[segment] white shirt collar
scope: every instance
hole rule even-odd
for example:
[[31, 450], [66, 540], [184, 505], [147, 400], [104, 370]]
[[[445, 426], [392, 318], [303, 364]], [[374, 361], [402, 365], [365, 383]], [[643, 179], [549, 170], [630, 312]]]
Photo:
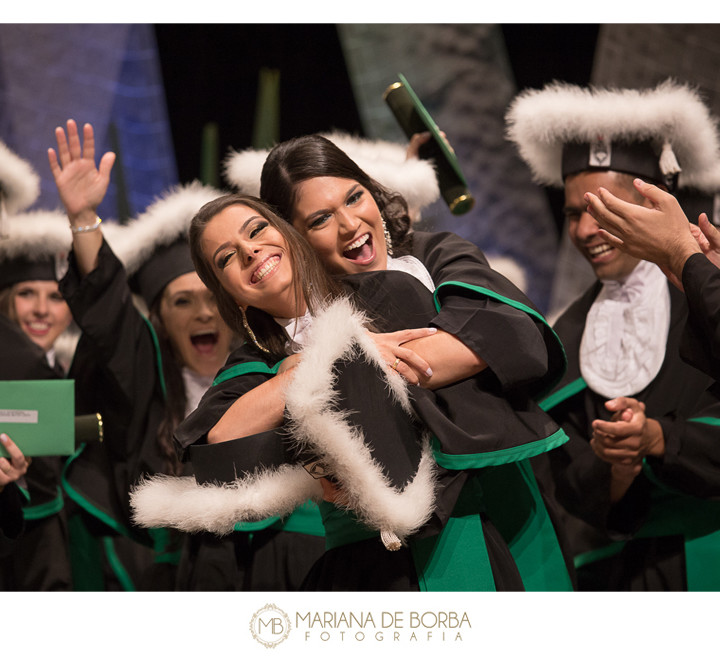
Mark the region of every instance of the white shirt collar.
[[183, 381], [185, 386], [186, 398], [186, 417], [197, 408], [199, 401], [212, 384], [214, 377], [200, 375], [186, 367], [182, 367], [182, 373]]

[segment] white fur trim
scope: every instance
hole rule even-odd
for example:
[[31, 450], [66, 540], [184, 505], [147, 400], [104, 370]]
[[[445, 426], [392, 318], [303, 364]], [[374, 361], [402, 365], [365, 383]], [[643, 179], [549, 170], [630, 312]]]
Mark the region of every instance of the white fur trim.
[[650, 139], [657, 141], [658, 151], [668, 141], [682, 168], [679, 178], [679, 186], [714, 192], [720, 187], [720, 144], [716, 122], [696, 91], [689, 86], [667, 80], [651, 90], [583, 88], [559, 82], [553, 83], [540, 90], [525, 90], [513, 100], [506, 115], [507, 138], [517, 145], [520, 155], [530, 168], [537, 183], [562, 187], [561, 160], [563, 144], [572, 141], [589, 142], [599, 134], [610, 140], [621, 138], [641, 140]]
[[38, 199], [40, 192], [40, 178], [29, 162], [19, 157], [2, 142], [0, 142], [0, 187], [3, 193], [6, 210], [9, 215], [18, 213], [28, 208]]
[[204, 204], [221, 196], [222, 192], [212, 187], [204, 185], [197, 181], [191, 183], [177, 186], [170, 189], [153, 202], [143, 213], [119, 230], [106, 233], [106, 239], [130, 275], [139, 268], [152, 254], [157, 247], [170, 244], [182, 235], [187, 233], [192, 219]]
[[411, 411], [406, 384], [398, 374], [386, 367], [373, 341], [367, 335], [362, 314], [355, 312], [348, 300], [339, 300], [318, 314], [313, 322], [311, 335], [305, 345], [302, 358], [286, 391], [286, 409], [291, 419], [291, 432], [294, 440], [301, 445], [308, 444], [341, 485], [342, 505], [353, 511], [367, 525], [390, 537], [395, 535], [402, 541], [421, 527], [428, 519], [434, 507], [435, 494], [434, 477], [434, 462], [427, 437], [424, 442], [421, 461], [414, 479], [401, 490], [393, 488], [366, 444], [361, 430], [349, 424], [346, 413], [333, 408], [336, 401], [334, 363], [339, 359], [350, 357], [366, 359], [383, 373], [389, 389], [407, 413]]
[[[316, 315], [303, 356], [287, 389], [286, 406], [294, 430], [293, 437], [300, 446], [309, 445], [341, 482], [344, 495], [343, 504], [354, 511], [368, 525], [385, 533], [391, 544], [393, 535], [402, 541], [427, 521], [434, 507], [435, 493], [435, 464], [427, 438], [424, 443], [422, 458], [415, 478], [400, 492], [390, 486], [379, 464], [374, 461], [361, 433], [348, 424], [344, 414], [332, 410], [334, 381], [333, 365], [338, 358], [351, 355], [368, 360], [385, 373], [389, 390], [409, 413], [411, 407], [406, 385], [398, 374], [386, 368], [374, 343], [366, 334], [363, 314], [354, 311], [348, 300], [339, 300]], [[226, 485], [198, 485], [192, 477], [153, 476], [139, 483], [130, 494], [134, 521], [142, 527], [171, 527], [190, 532], [204, 530], [219, 534], [230, 533], [237, 522], [258, 520], [277, 515], [284, 516], [308, 499], [320, 500], [322, 487], [302, 467], [286, 465], [276, 470], [264, 470]]]
[[285, 516], [309, 499], [319, 500], [322, 495], [321, 485], [300, 466], [285, 465], [275, 470], [265, 470], [224, 485], [199, 485], [193, 476], [177, 477], [158, 475], [144, 479], [131, 490], [130, 498], [134, 522], [142, 527], [171, 527], [187, 532], [207, 531], [220, 535], [231, 533], [236, 523], [257, 521], [276, 516]]
[[[439, 187], [433, 165], [428, 160], [414, 159], [406, 160], [406, 146], [388, 141], [366, 139], [339, 132], [322, 134], [347, 154], [367, 174], [388, 189], [402, 195], [411, 209], [419, 210], [429, 205], [438, 199], [440, 195]], [[232, 151], [223, 162], [223, 174], [228, 183], [242, 193], [259, 196], [261, 172], [269, 151], [248, 149], [241, 151]]]
[[71, 246], [72, 238], [68, 219], [64, 212], [56, 211], [39, 210], [15, 215], [7, 219], [4, 228], [7, 237], [0, 238], [0, 259], [13, 258], [23, 256], [31, 260], [35, 258], [39, 259], [49, 256], [68, 253]]

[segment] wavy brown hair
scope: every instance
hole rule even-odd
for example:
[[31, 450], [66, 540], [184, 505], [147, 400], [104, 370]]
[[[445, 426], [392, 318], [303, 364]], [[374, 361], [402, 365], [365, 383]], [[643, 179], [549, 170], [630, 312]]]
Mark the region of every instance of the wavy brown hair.
[[261, 175], [260, 197], [288, 222], [292, 221], [298, 183], [317, 177], [331, 177], [355, 180], [368, 190], [374, 199], [386, 224], [392, 240], [394, 255], [408, 254], [411, 241], [411, 224], [407, 203], [402, 195], [387, 189], [369, 176], [343, 151], [330, 140], [317, 134], [290, 139], [275, 146], [270, 152], [264, 164]]
[[[279, 231], [287, 243], [295, 286], [295, 299], [299, 307], [304, 301], [312, 315], [326, 303], [342, 293], [339, 284], [326, 273], [317, 255], [307, 241], [288, 223], [283, 220], [258, 198], [239, 194], [228, 194], [207, 203], [198, 212], [192, 220], [189, 231], [189, 240], [192, 258], [198, 275], [215, 296], [220, 314], [230, 328], [247, 341], [254, 342], [244, 325], [242, 312], [232, 294], [223, 287], [216, 275], [211, 263], [206, 260], [202, 250], [202, 238], [205, 228], [212, 219], [226, 208], [235, 205], [245, 205], [266, 219], [272, 227]], [[287, 356], [285, 348], [288, 338], [283, 328], [267, 312], [249, 306], [246, 312], [247, 320], [259, 344], [277, 358]]]

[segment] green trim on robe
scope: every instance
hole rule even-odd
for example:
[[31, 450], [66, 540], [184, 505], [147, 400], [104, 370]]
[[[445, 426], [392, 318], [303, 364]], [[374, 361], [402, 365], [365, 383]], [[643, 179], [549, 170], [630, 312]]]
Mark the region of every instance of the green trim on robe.
[[488, 515], [507, 543], [522, 578], [526, 591], [572, 591], [572, 581], [551, 519], [546, 508], [529, 461], [524, 460], [478, 471], [478, 478], [483, 487], [485, 504]]
[[547, 411], [587, 388], [587, 385], [584, 379], [580, 377], [567, 385], [551, 394], [538, 403], [542, 411]]
[[611, 557], [618, 554], [624, 549], [626, 542], [622, 541], [616, 541], [611, 544], [579, 554], [574, 559], [574, 565], [576, 569], [579, 569], [586, 565]]
[[63, 469], [61, 479], [63, 488], [68, 496], [80, 506], [84, 510], [101, 521], [110, 528], [116, 532], [144, 545], [149, 545], [150, 542], [144, 541], [134, 534], [125, 525], [97, 507], [73, 487], [68, 481], [66, 475], [68, 469], [73, 461], [78, 458], [84, 449], [85, 444], [81, 444], [77, 451], [68, 459]]
[[[284, 519], [278, 516], [254, 522], [241, 522], [234, 525], [234, 532], [257, 532], [275, 525], [277, 530], [317, 536], [324, 536], [324, 530], [320, 513], [315, 504], [309, 500]], [[250, 362], [240, 363], [232, 366], [219, 375], [213, 382], [213, 386], [220, 384], [230, 379], [248, 374], [255, 373], [275, 375], [284, 360], [281, 360], [271, 368], [262, 362]]]
[[480, 512], [483, 508], [483, 490], [476, 478], [470, 478], [463, 488], [450, 518], [440, 534], [418, 539], [411, 538], [409, 543], [421, 591], [496, 591], [492, 569], [484, 537]]
[[275, 516], [255, 522], [240, 522], [235, 524], [234, 531], [251, 533], [256, 532], [272, 527], [279, 531], [291, 532], [321, 537], [325, 535], [325, 531], [320, 511], [315, 503], [308, 500], [283, 519], [279, 516]]
[[711, 425], [720, 426], [720, 418], [712, 417], [698, 417], [694, 418], [689, 418], [688, 421], [693, 422]]
[[24, 519], [30, 521], [37, 520], [51, 516], [61, 511], [64, 506], [64, 501], [62, 489], [58, 485], [57, 490], [57, 496], [52, 500], [42, 504], [24, 507], [22, 508]]
[[162, 358], [158, 338], [155, 330], [150, 320], [142, 314], [140, 314], [142, 318], [145, 322], [150, 332], [151, 337], [156, 355], [156, 363], [159, 381], [164, 399], [167, 399], [167, 390], [164, 376]]
[[321, 520], [324, 525], [325, 551], [374, 537], [379, 537], [380, 533], [368, 527], [358, 520], [356, 516], [352, 511], [339, 507], [332, 503], [322, 500], [318, 506]]
[[548, 385], [545, 390], [550, 391], [559, 382], [567, 370], [568, 362], [566, 351], [562, 342], [557, 334], [542, 314], [523, 303], [504, 296], [487, 288], [459, 281], [447, 281], [439, 285], [433, 293], [434, 302], [437, 311], [441, 311], [441, 305], [438, 297], [438, 293], [441, 288], [448, 286], [455, 286], [478, 293], [522, 311], [540, 321], [549, 330], [556, 340], [561, 350], [563, 362], [562, 374], [553, 382]]
[[[670, 487], [659, 480], [648, 463], [644, 461], [643, 472], [653, 486], [651, 491], [652, 507], [648, 518], [634, 536], [638, 538], [646, 538], [679, 535], [684, 537], [687, 587], [688, 591], [720, 591], [720, 507], [720, 501], [704, 499], [685, 494]], [[576, 568], [614, 556], [625, 548], [626, 541], [618, 541], [576, 556], [575, 561]]]
[[118, 579], [124, 591], [136, 591], [136, 587], [129, 574], [125, 568], [115, 550], [112, 537], [108, 536], [102, 536], [101, 542], [109, 564], [112, 571]]
[[219, 374], [215, 379], [212, 384], [214, 386], [239, 376], [254, 373], [276, 375], [281, 364], [285, 360], [283, 359], [272, 367], [267, 366], [264, 362], [245, 362], [236, 364]]
[[444, 453], [439, 449], [440, 443], [436, 438], [432, 438], [432, 449], [435, 460], [439, 465], [450, 470], [463, 470], [487, 467], [519, 461], [544, 453], [566, 443], [570, 439], [561, 428], [544, 439], [527, 444], [484, 453], [470, 454], [452, 454]]

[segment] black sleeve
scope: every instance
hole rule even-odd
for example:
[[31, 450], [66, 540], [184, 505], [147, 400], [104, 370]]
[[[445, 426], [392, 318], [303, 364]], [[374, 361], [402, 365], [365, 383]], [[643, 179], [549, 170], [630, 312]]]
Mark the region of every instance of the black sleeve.
[[[204, 394], [197, 407], [175, 430], [174, 437], [178, 450], [186, 458], [186, 451], [191, 445], [206, 444], [208, 433], [236, 400], [249, 391], [273, 377], [275, 373], [273, 367], [279, 364], [268, 364], [244, 344], [230, 355], [225, 365], [218, 373], [214, 383]], [[242, 371], [242, 376], [233, 376], [239, 367]]]
[[720, 270], [702, 254], [695, 254], [686, 261], [682, 274], [682, 281], [690, 311], [681, 344], [681, 355], [684, 360], [716, 379], [720, 381]]
[[74, 254], [70, 254], [68, 271], [60, 282], [60, 290], [70, 307], [74, 318], [83, 333], [77, 349], [79, 355], [101, 369], [114, 388], [113, 395], [122, 395], [126, 402], [131, 403], [140, 395], [148, 394], [147, 382], [154, 384], [157, 378], [154, 369], [157, 359], [151, 333], [146, 321], [134, 305], [124, 268], [104, 240], [98, 256], [98, 266], [84, 277], [80, 276]]
[[520, 387], [535, 397], [551, 389], [563, 374], [566, 367], [565, 353], [558, 337], [535, 306], [515, 285], [490, 267], [482, 251], [471, 243], [451, 233], [426, 233], [418, 232], [413, 235], [413, 255], [423, 262], [433, 278], [438, 312], [431, 324], [456, 336], [488, 363], [504, 391]]
[[0, 494], [0, 557], [3, 557], [11, 552], [15, 541], [22, 533], [24, 525], [20, 492], [13, 482], [4, 487]]
[[720, 384], [714, 384], [701, 398], [694, 413], [688, 418], [680, 418], [673, 416], [659, 418], [665, 441], [665, 453], [662, 458], [649, 457], [646, 461], [652, 472], [662, 484], [683, 493], [706, 499], [720, 499]]

